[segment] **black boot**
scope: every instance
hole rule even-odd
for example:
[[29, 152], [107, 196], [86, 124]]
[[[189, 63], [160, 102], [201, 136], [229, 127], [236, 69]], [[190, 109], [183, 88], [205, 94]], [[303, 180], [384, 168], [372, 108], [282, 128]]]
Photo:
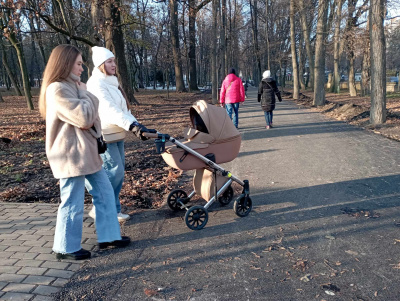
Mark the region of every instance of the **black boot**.
[[87, 259], [91, 257], [91, 252], [86, 250], [82, 248], [81, 250], [71, 253], [65, 253], [67, 254], [59, 253], [55, 253], [57, 259], [65, 259], [80, 260]]
[[121, 239], [122, 240], [117, 240], [110, 242], [103, 242], [98, 244], [100, 250], [101, 249], [105, 249], [111, 247], [118, 248], [122, 248], [127, 247], [130, 243], [131, 242], [130, 238], [126, 236], [122, 236]]

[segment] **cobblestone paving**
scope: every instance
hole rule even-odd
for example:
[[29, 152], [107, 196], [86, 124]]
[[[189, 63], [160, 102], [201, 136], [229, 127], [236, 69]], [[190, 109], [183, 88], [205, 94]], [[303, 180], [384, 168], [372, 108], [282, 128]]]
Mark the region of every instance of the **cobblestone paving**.
[[[31, 301], [52, 300], [50, 295], [60, 290], [63, 286], [81, 265], [75, 261], [57, 260], [52, 252], [53, 237], [55, 228], [58, 205], [46, 204], [6, 203], [0, 203], [0, 300], [27, 300]], [[96, 236], [92, 219], [85, 214], [84, 221], [82, 248], [89, 250], [93, 250], [96, 244]]]

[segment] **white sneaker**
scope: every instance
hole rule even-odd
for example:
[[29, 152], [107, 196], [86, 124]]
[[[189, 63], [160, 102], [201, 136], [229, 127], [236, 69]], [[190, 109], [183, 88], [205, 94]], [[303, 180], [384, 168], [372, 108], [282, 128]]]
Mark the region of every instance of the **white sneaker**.
[[124, 214], [120, 212], [117, 216], [119, 221], [125, 221], [130, 219], [130, 215], [126, 214]]
[[92, 218], [93, 218], [94, 221], [96, 218], [95, 209], [93, 206], [92, 208], [89, 212], [88, 215]]

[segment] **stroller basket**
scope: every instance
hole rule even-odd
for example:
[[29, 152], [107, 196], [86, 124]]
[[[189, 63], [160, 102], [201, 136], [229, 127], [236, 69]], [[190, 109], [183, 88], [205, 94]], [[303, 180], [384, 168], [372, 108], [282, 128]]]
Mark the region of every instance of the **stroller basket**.
[[[208, 221], [208, 209], [217, 199], [221, 205], [228, 205], [233, 198], [234, 191], [231, 185], [234, 181], [243, 187], [241, 195], [235, 200], [233, 208], [235, 213], [240, 217], [248, 216], [252, 208], [252, 202], [250, 196], [249, 181], [241, 180], [217, 164], [231, 161], [236, 158], [239, 152], [241, 141], [241, 135], [235, 127], [223, 108], [217, 107], [200, 100], [194, 103], [189, 112], [191, 121], [193, 127], [186, 130], [184, 134], [184, 140], [180, 141], [166, 134], [156, 133], [158, 134], [144, 133], [146, 137], [155, 138], [157, 153], [161, 153], [164, 160], [171, 167], [182, 170], [196, 170], [193, 181], [194, 191], [187, 195], [185, 191], [180, 189], [173, 190], [167, 197], [167, 204], [174, 211], [186, 210], [185, 219], [186, 225], [193, 230], [203, 229]], [[191, 207], [185, 206], [196, 193], [206, 200], [206, 205], [202, 206], [197, 205]]]

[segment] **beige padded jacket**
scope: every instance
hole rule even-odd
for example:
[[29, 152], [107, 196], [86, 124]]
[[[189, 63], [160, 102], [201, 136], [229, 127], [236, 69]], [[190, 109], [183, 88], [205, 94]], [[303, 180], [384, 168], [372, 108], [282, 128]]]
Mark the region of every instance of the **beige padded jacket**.
[[[52, 172], [55, 178], [67, 178], [85, 175], [92, 174], [98, 171], [102, 168], [102, 160], [98, 153], [97, 142], [96, 137], [101, 136], [101, 126], [98, 114], [99, 100], [89, 92], [85, 90], [78, 89], [76, 83], [80, 77], [70, 74], [69, 78], [62, 82], [56, 82], [49, 85], [46, 91], [46, 152]], [[90, 128], [94, 125], [96, 129], [97, 133]]]

